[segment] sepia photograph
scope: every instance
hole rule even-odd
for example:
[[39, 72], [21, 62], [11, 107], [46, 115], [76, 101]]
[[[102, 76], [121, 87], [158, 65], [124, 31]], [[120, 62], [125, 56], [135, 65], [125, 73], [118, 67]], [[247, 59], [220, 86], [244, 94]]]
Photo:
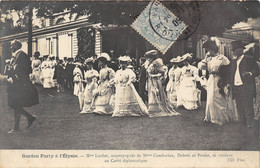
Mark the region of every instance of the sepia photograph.
[[[164, 1], [113, 0], [109, 1], [13, 1], [1, 0], [0, 5], [0, 145], [0, 167], [15, 167], [15, 160], [10, 159], [11, 154], [5, 155], [4, 152], [21, 152], [13, 156], [34, 162], [21, 167], [48, 167], [43, 164], [35, 164], [37, 158], [56, 159], [67, 158], [71, 160], [84, 159], [101, 159], [111, 167], [139, 167], [169, 167], [172, 163], [154, 164], [148, 159], [167, 158], [178, 159], [182, 158], [207, 159], [204, 163], [208, 168], [213, 166], [209, 158], [215, 157], [224, 158], [228, 165], [223, 163], [221, 167], [259, 167], [260, 78], [259, 74], [260, 62], [259, 54], [260, 26], [260, 1], [186, 1], [182, 0]], [[252, 152], [251, 155], [244, 154], [246, 158], [232, 156], [242, 152]], [[92, 167], [86, 164], [82, 166], [68, 165], [68, 167]], [[203, 167], [201, 163], [192, 167]], [[66, 151], [75, 151], [68, 155]], [[250, 161], [254, 166], [248, 166]], [[57, 159], [56, 166], [60, 166]], [[54, 154], [45, 154], [49, 151]], [[151, 151], [164, 151], [158, 153]]]

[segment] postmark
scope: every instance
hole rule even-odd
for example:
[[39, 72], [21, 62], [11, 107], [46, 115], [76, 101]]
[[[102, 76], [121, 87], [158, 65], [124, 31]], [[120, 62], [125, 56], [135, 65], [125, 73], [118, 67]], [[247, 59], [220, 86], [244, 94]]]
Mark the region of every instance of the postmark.
[[198, 1], [179, 1], [171, 2], [167, 1], [169, 2], [164, 2], [164, 4], [169, 10], [173, 11], [175, 15], [187, 25], [187, 27], [182, 33], [177, 40], [184, 40], [190, 37], [197, 29], [199, 25], [201, 16], [200, 9], [200, 7]]
[[[174, 2], [171, 4], [166, 4], [173, 9], [171, 11], [158, 1], [151, 1], [138, 17], [131, 25], [135, 30], [155, 47], [164, 54], [166, 53], [169, 48], [173, 45], [176, 40], [182, 39], [186, 38], [191, 35], [196, 28], [193, 24], [197, 24], [197, 21], [190, 22], [188, 18], [193, 14], [192, 10], [197, 9], [197, 5], [193, 3], [191, 4], [182, 4], [180, 5]], [[187, 20], [191, 24], [187, 24], [179, 17], [174, 14], [174, 9], [178, 15]], [[199, 18], [198, 16], [190, 18], [193, 20]], [[188, 8], [192, 8], [189, 11]], [[189, 25], [193, 25], [192, 27]], [[187, 30], [185, 29], [190, 28]]]

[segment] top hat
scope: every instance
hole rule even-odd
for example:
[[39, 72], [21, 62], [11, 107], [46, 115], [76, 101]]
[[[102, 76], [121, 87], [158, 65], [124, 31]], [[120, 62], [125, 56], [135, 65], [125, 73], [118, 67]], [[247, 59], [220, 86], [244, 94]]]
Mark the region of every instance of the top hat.
[[232, 48], [232, 50], [240, 48], [243, 49], [245, 49], [245, 44], [240, 40], [235, 40], [237, 41], [233, 41], [231, 42]]

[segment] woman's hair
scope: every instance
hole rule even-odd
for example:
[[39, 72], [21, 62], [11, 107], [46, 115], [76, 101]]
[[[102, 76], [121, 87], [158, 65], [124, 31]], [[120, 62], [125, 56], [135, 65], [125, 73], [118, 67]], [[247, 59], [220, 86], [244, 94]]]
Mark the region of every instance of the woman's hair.
[[211, 40], [207, 40], [203, 45], [202, 47], [206, 49], [211, 50], [215, 52], [218, 52], [219, 48], [216, 43], [215, 41]]
[[105, 64], [109, 63], [108, 62], [106, 58], [100, 57], [99, 59], [98, 57], [98, 61], [100, 61], [104, 63]]

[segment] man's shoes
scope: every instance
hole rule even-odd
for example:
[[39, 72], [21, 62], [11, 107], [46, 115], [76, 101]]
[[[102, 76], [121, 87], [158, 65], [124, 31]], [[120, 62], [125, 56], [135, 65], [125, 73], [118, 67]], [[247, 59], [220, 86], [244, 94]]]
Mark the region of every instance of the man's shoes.
[[34, 114], [32, 118], [28, 120], [28, 126], [26, 127], [27, 129], [30, 128], [33, 123], [36, 119], [36, 116]]
[[8, 134], [13, 134], [11, 135], [16, 134], [17, 134], [21, 132], [20, 130], [15, 130], [13, 129], [9, 131]]

